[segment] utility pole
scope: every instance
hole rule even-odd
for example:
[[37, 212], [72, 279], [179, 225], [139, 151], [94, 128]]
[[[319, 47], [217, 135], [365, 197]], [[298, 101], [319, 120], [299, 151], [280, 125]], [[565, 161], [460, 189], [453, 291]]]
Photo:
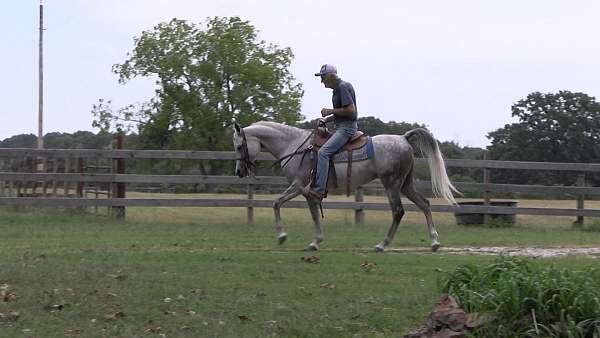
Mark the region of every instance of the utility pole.
[[37, 149], [44, 149], [43, 130], [43, 29], [43, 0], [40, 0], [39, 13], [39, 95], [38, 118], [38, 136]]

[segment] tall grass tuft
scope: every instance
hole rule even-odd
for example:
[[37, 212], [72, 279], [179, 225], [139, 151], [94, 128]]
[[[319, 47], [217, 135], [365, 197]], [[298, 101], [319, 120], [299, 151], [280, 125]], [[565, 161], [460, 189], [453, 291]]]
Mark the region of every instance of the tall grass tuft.
[[454, 296], [465, 311], [489, 315], [490, 320], [473, 334], [478, 337], [600, 337], [600, 271], [591, 268], [581, 271], [574, 271], [567, 269], [558, 269], [552, 266], [545, 266], [531, 259], [501, 257], [492, 264], [482, 267], [471, 265], [462, 265], [442, 279], [440, 285], [441, 291]]

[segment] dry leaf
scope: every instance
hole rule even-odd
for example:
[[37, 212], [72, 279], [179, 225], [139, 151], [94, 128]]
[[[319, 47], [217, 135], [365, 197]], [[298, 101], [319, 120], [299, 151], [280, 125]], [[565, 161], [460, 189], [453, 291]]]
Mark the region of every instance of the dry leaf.
[[65, 336], [74, 336], [81, 335], [83, 332], [83, 330], [77, 329], [71, 329], [73, 330], [68, 330], [65, 332]]
[[302, 286], [298, 287], [298, 289], [305, 295], [310, 296], [313, 294], [310, 291], [306, 290], [306, 288]]
[[328, 283], [324, 283], [319, 286], [322, 288], [334, 289], [336, 286], [333, 284]]
[[67, 306], [69, 305], [67, 304], [49, 304], [44, 307], [44, 309], [50, 311], [50, 312], [61, 311]]
[[491, 320], [491, 317], [487, 315], [482, 315], [478, 313], [468, 313], [467, 318], [466, 327], [470, 329], [479, 327], [483, 325], [487, 322]]
[[267, 327], [269, 331], [276, 334], [280, 333], [284, 331], [284, 329], [283, 327], [279, 325], [277, 321], [268, 321], [267, 323]]
[[320, 258], [316, 256], [304, 256], [300, 258], [302, 259], [301, 260], [306, 262], [309, 263], [318, 263], [320, 262]]
[[166, 315], [172, 316], [176, 316], [177, 315], [176, 311], [165, 310], [164, 313]]
[[12, 321], [16, 321], [19, 317], [20, 316], [19, 312], [13, 311], [6, 313], [0, 313], [0, 321], [4, 321], [7, 322]]
[[109, 274], [108, 277], [115, 279], [119, 281], [123, 281], [123, 280], [127, 279], [127, 275], [123, 274]]
[[126, 317], [126, 314], [123, 312], [119, 311], [111, 314], [108, 314], [104, 316], [104, 319], [109, 320], [117, 320]]
[[16, 301], [17, 297], [15, 293], [9, 292], [6, 290], [1, 290], [0, 293], [0, 299], [4, 302], [11, 302]]
[[143, 332], [147, 333], [159, 333], [161, 331], [161, 327], [159, 326], [155, 326], [157, 327], [152, 327], [148, 328]]
[[367, 272], [372, 270], [376, 268], [377, 264], [372, 262], [370, 262], [366, 261], [362, 263], [361, 266]]

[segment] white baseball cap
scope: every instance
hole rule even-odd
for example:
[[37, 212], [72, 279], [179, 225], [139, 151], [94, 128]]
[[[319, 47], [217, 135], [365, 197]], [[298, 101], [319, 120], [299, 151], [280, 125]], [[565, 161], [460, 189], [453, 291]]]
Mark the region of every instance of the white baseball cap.
[[316, 76], [321, 76], [327, 74], [337, 74], [337, 70], [335, 66], [330, 64], [326, 64], [322, 66], [319, 72], [314, 74]]

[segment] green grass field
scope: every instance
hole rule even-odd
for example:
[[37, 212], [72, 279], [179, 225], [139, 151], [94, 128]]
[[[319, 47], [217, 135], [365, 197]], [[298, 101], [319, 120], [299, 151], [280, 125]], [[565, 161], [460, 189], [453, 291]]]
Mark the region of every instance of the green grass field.
[[[440, 253], [373, 253], [370, 248], [382, 239], [390, 220], [389, 213], [368, 211], [366, 225], [354, 225], [352, 211], [326, 211], [324, 229], [327, 237], [319, 253], [302, 252], [312, 238], [313, 229], [307, 210], [286, 209], [282, 212], [289, 237], [284, 246], [276, 246], [272, 210], [256, 208], [255, 225], [245, 225], [245, 208], [128, 208], [126, 221], [118, 221], [105, 217], [70, 214], [66, 212], [26, 211], [17, 212], [12, 208], [0, 208], [0, 230], [3, 240], [0, 250], [0, 337], [268, 337], [397, 337], [423, 322], [439, 293], [437, 284], [441, 275], [464, 263], [487, 264], [495, 258], [488, 256], [465, 256]], [[600, 233], [572, 230], [569, 221], [559, 223], [553, 219], [538, 223], [526, 222], [511, 228], [492, 229], [455, 226], [450, 214], [434, 214], [443, 245], [456, 246], [599, 246]], [[399, 230], [391, 248], [414, 247], [428, 249], [429, 241], [421, 215], [409, 213]], [[549, 263], [576, 269], [596, 264], [595, 258], [581, 257], [543, 260]], [[315, 255], [320, 259], [318, 263], [303, 262], [302, 257]]]

